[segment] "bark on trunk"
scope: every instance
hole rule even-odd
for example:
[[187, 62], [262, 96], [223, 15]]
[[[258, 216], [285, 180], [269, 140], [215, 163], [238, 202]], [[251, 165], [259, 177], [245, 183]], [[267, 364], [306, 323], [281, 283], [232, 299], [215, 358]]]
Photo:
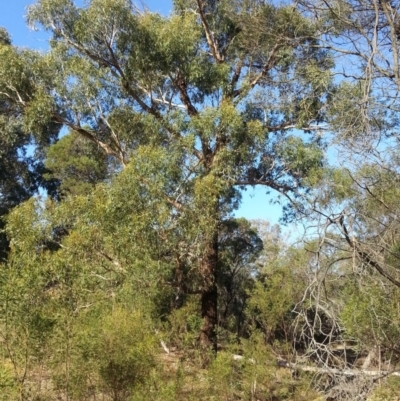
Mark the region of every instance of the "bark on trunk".
[[216, 280], [216, 271], [218, 260], [218, 233], [216, 233], [211, 244], [208, 246], [207, 251], [202, 261], [201, 270], [204, 283], [201, 295], [201, 311], [203, 320], [203, 324], [200, 335], [200, 345], [204, 348], [211, 348], [215, 351], [217, 351], [217, 337], [216, 333], [217, 323], [217, 317], [218, 295]]

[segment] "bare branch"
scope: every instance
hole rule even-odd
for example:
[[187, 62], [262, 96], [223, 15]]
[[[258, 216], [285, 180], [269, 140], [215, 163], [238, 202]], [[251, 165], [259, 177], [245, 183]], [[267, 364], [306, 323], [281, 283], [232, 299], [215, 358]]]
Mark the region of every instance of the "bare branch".
[[376, 270], [380, 274], [391, 282], [391, 283], [400, 288], [400, 282], [397, 280], [384, 270], [384, 268], [375, 260], [371, 258], [369, 254], [361, 249], [357, 241], [354, 237], [350, 237], [348, 230], [344, 222], [344, 217], [342, 214], [338, 222], [339, 226], [340, 226], [345, 237], [346, 241], [356, 252], [360, 258], [360, 259], [364, 261]]

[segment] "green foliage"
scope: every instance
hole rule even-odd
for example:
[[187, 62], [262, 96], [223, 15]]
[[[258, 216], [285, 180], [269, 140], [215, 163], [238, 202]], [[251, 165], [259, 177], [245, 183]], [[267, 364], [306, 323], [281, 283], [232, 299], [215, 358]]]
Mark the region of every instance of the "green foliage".
[[367, 101], [369, 94], [368, 82], [361, 80], [355, 83], [343, 82], [333, 90], [330, 101], [330, 105], [327, 115], [328, 120], [334, 131], [337, 132], [338, 140], [356, 138], [365, 135], [369, 135], [376, 130], [381, 130], [383, 131], [388, 122], [387, 117], [379, 108], [370, 107], [367, 112]]
[[349, 284], [345, 291], [346, 301], [345, 305], [341, 314], [341, 318], [346, 328], [346, 333], [352, 338], [356, 338], [365, 346], [372, 346], [377, 345], [390, 348], [396, 343], [399, 335], [399, 326], [398, 293], [398, 289], [392, 288], [386, 290], [374, 283], [369, 284], [364, 281], [362, 289], [355, 284]]
[[1, 27], [0, 28], [0, 44], [3, 45], [11, 45], [11, 39], [9, 34], [5, 28]]
[[[98, 378], [98, 386], [101, 391], [110, 395], [113, 400], [125, 400], [133, 392], [135, 388], [146, 382], [149, 374], [155, 365], [155, 339], [151, 332], [151, 326], [146, 318], [138, 311], [129, 311], [116, 306], [114, 310], [102, 316], [96, 316], [89, 327], [85, 322], [83, 332], [78, 331], [77, 336], [78, 353], [80, 354], [73, 372], [78, 383], [83, 383], [79, 376], [86, 373]], [[85, 365], [89, 367], [94, 370], [85, 369]], [[87, 376], [86, 381], [91, 379]]]
[[265, 344], [262, 336], [255, 332], [251, 338], [243, 344], [243, 358], [238, 361], [233, 360], [231, 351], [219, 353], [208, 371], [209, 394], [209, 400], [227, 399], [228, 400], [247, 400], [253, 398], [261, 400], [303, 400], [316, 399], [318, 395], [308, 388], [307, 378], [294, 379], [291, 374], [290, 370], [278, 368], [272, 352]]
[[398, 377], [389, 377], [385, 382], [374, 391], [370, 399], [372, 401], [386, 401], [395, 400], [398, 396], [400, 388], [400, 382]]
[[198, 297], [194, 297], [186, 300], [185, 304], [179, 308], [172, 311], [168, 317], [168, 320], [164, 326], [164, 331], [170, 344], [175, 347], [186, 350], [190, 353], [190, 350], [196, 350], [197, 346], [198, 333], [201, 327], [202, 320], [199, 316]]
[[89, 194], [96, 184], [106, 179], [108, 175], [108, 168], [106, 155], [93, 143], [79, 136], [79, 134], [72, 132], [63, 137], [55, 144], [47, 150], [45, 167], [51, 172], [45, 175], [45, 179], [55, 179], [61, 182], [59, 190], [63, 196], [71, 195], [72, 196]]
[[[0, 29], [0, 53], [1, 57], [0, 70], [0, 196], [0, 217], [2, 217], [14, 207], [27, 199], [38, 191], [39, 187], [46, 188], [50, 192], [54, 191], [54, 182], [46, 182], [43, 176], [45, 172], [43, 161], [43, 147], [52, 142], [57, 134], [59, 128], [53, 122], [49, 122], [48, 116], [51, 99], [44, 91], [35, 91], [35, 87], [39, 87], [46, 78], [45, 67], [41, 62], [39, 55], [33, 51], [16, 49], [11, 44], [10, 37], [4, 29]], [[4, 260], [9, 250], [9, 243], [1, 231], [0, 236], [0, 258]], [[28, 147], [36, 144], [37, 148], [34, 155], [29, 155]], [[0, 229], [4, 229], [4, 224], [1, 220]], [[26, 114], [21, 110], [26, 106]]]
[[0, 390], [1, 388], [0, 397], [0, 401], [8, 401], [12, 399], [18, 399], [18, 386], [14, 377], [12, 367], [9, 363], [7, 365], [4, 361], [0, 369]]
[[218, 270], [217, 280], [219, 291], [220, 338], [223, 339], [223, 328], [225, 331], [225, 335], [229, 336], [235, 333], [237, 339], [246, 335], [248, 329], [245, 317], [245, 311], [248, 299], [253, 289], [255, 280], [254, 279], [257, 269], [255, 263], [263, 249], [263, 243], [256, 230], [249, 222], [244, 219], [232, 219], [224, 222], [220, 232], [220, 247], [219, 252], [220, 262], [220, 266]]
[[[277, 355], [289, 359], [297, 353], [306, 355], [313, 343], [316, 368], [330, 350], [328, 342], [342, 341], [344, 333], [366, 348], [373, 342], [393, 351], [398, 337], [397, 292], [377, 282], [373, 273], [362, 281], [363, 286], [343, 285], [343, 275], [350, 274], [349, 249], [355, 253], [357, 244], [350, 241], [336, 214], [342, 205], [361, 214], [351, 234], [361, 235], [367, 246], [379, 237], [377, 228], [386, 223], [397, 228], [397, 149], [392, 150], [394, 163], [385, 169], [363, 161], [355, 171], [325, 168], [324, 145], [318, 133], [321, 123], [327, 123], [344, 138], [361, 136], [371, 124], [364, 117], [367, 84], [342, 83], [337, 88], [332, 80], [333, 57], [317, 38], [324, 26], [296, 7], [249, 0], [212, 1], [176, 0], [171, 17], [140, 11], [128, 0], [91, 0], [82, 8], [70, 0], [38, 0], [28, 11], [28, 22], [52, 33], [51, 48], [45, 55], [13, 47], [7, 33], [0, 29], [0, 215], [7, 214], [5, 232], [11, 249], [0, 270], [0, 385], [7, 396], [21, 399], [114, 400], [307, 400], [318, 397], [309, 387], [312, 377], [292, 375], [292, 370], [276, 366]], [[319, 192], [309, 216], [320, 206], [333, 209], [324, 233], [311, 238], [307, 246], [288, 247], [277, 228], [232, 217], [240, 202], [240, 188], [260, 186], [286, 197], [304, 213], [312, 191]], [[398, 268], [398, 230], [381, 236], [378, 258], [396, 276]], [[385, 126], [382, 112], [371, 110], [374, 130]], [[50, 197], [27, 199], [46, 184]], [[59, 128], [67, 128], [70, 132], [55, 142]], [[26, 157], [28, 145], [35, 145], [33, 157]], [[38, 373], [45, 375], [46, 389], [42, 388]], [[323, 333], [327, 321], [333, 328], [329, 335]], [[163, 356], [160, 341], [171, 351]], [[232, 353], [244, 355], [241, 360], [233, 360]]]
[[248, 302], [247, 312], [250, 318], [254, 323], [264, 334], [267, 341], [272, 341], [277, 337], [283, 339], [287, 339], [291, 338], [293, 317], [292, 312], [293, 308], [296, 303], [300, 302], [304, 285], [301, 275], [302, 267], [307, 264], [307, 256], [304, 251], [295, 249], [290, 249], [276, 259], [268, 261], [266, 265], [262, 267], [261, 274], [255, 285]]
[[282, 155], [282, 159], [293, 176], [298, 177], [312, 177], [311, 179], [315, 178], [315, 174], [322, 168], [323, 153], [319, 146], [313, 143], [308, 144], [296, 137], [288, 137], [283, 143], [279, 145], [279, 151]]

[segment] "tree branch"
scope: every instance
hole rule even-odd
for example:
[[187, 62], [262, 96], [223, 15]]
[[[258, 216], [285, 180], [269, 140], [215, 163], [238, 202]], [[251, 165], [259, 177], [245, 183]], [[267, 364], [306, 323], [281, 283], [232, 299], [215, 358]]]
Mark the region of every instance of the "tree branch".
[[184, 105], [186, 109], [189, 116], [193, 116], [198, 115], [198, 111], [196, 109], [193, 105], [189, 97], [187, 90], [187, 84], [182, 74], [178, 69], [176, 78], [175, 83], [177, 86], [179, 90], [180, 94], [180, 98]]
[[[253, 80], [250, 84], [250, 89], [253, 89], [259, 82], [271, 69], [275, 64], [276, 58], [276, 54], [278, 50], [281, 46], [279, 42], [275, 44], [269, 55], [267, 60], [263, 66], [261, 71]], [[233, 92], [233, 97], [235, 98], [241, 95], [243, 91], [243, 89], [238, 89]]]
[[391, 282], [391, 283], [400, 288], [400, 282], [397, 280], [384, 270], [382, 266], [376, 261], [371, 258], [368, 253], [367, 253], [360, 248], [356, 239], [350, 237], [349, 233], [345, 224], [344, 223], [344, 217], [345, 216], [341, 215], [338, 221], [338, 223], [345, 237], [346, 242], [348, 243], [350, 247], [354, 249], [360, 258], [360, 259], [364, 261], [375, 269], [380, 274]]
[[203, 0], [196, 0], [199, 9], [199, 13], [203, 27], [205, 31], [207, 42], [211, 50], [213, 56], [217, 63], [222, 63], [226, 60], [224, 60], [224, 56], [219, 52], [217, 44], [211, 31], [205, 16], [203, 4]]
[[125, 167], [126, 165], [124, 159], [121, 154], [113, 149], [107, 144], [99, 140], [94, 134], [87, 130], [83, 128], [78, 124], [75, 124], [67, 120], [61, 116], [57, 113], [53, 113], [53, 118], [56, 122], [67, 126], [89, 140], [93, 142], [103, 149], [106, 153], [108, 155], [116, 157], [121, 163]]

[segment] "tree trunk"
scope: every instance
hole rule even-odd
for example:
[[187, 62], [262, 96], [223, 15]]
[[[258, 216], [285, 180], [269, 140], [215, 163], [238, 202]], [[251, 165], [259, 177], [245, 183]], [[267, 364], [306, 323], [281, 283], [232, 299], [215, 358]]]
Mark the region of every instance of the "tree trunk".
[[201, 271], [204, 283], [201, 295], [201, 312], [203, 320], [203, 324], [200, 335], [200, 345], [205, 349], [210, 348], [217, 352], [217, 337], [216, 333], [217, 323], [217, 317], [218, 295], [216, 279], [216, 272], [218, 260], [218, 231], [214, 236], [211, 244], [207, 248], [207, 250], [201, 263]]

